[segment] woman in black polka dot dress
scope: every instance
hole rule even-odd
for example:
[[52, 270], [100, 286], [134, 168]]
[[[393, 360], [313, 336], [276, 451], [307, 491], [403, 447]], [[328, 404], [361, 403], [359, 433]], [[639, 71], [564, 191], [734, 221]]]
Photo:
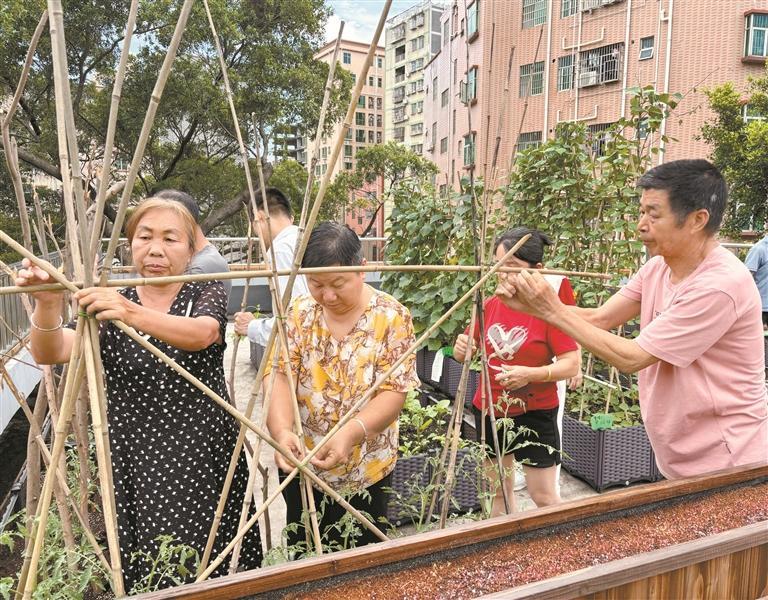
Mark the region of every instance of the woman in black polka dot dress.
[[[218, 394], [227, 399], [223, 367], [226, 319], [226, 294], [221, 282], [201, 282], [121, 289], [92, 288], [76, 293], [80, 305], [102, 322], [100, 339], [108, 396], [108, 413], [121, 558], [127, 591], [150, 572], [146, 561], [131, 558], [138, 550], [156, 556], [158, 548], [156, 537], [167, 534], [203, 554], [239, 428], [232, 417], [188, 382], [120, 331], [109, 319], [118, 319], [136, 328], [147, 339]], [[194, 220], [179, 203], [150, 198], [137, 207], [126, 227], [138, 273], [147, 277], [183, 274], [190, 257]], [[31, 332], [31, 351], [40, 364], [68, 361], [75, 332], [60, 326], [62, 295], [57, 293], [37, 292]], [[241, 455], [214, 547], [213, 558], [230, 542], [236, 532], [248, 475], [245, 455]], [[262, 554], [258, 526], [245, 536], [239, 563], [243, 569], [259, 567]], [[28, 265], [19, 272], [18, 285], [33, 285], [49, 279], [42, 270]], [[228, 564], [226, 560], [215, 574], [223, 574]]]

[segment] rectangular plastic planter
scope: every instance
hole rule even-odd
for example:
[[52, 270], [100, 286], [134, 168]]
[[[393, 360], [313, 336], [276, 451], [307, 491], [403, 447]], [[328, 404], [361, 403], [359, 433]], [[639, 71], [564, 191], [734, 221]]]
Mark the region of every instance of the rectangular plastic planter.
[[563, 466], [569, 473], [585, 481], [599, 492], [611, 486], [624, 485], [639, 481], [656, 481], [661, 477], [655, 463], [655, 458], [643, 425], [614, 429], [595, 431], [588, 425], [567, 415], [563, 416], [562, 446], [564, 453]]
[[[459, 386], [463, 364], [450, 357], [445, 357], [443, 373], [441, 380], [442, 389], [451, 397], [455, 398]], [[470, 406], [476, 390], [479, 384], [479, 372], [470, 369], [468, 376], [467, 388], [464, 401], [465, 406]]]

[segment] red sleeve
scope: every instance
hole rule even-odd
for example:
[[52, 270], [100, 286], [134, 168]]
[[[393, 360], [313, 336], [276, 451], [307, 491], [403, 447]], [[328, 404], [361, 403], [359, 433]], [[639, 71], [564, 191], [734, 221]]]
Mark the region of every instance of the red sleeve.
[[563, 278], [559, 290], [558, 294], [561, 301], [562, 302], [567, 305], [576, 305], [575, 295], [572, 287], [569, 280], [567, 278]]
[[547, 324], [547, 342], [554, 356], [557, 356], [566, 352], [574, 351], [578, 349], [577, 343], [571, 338], [558, 329]]

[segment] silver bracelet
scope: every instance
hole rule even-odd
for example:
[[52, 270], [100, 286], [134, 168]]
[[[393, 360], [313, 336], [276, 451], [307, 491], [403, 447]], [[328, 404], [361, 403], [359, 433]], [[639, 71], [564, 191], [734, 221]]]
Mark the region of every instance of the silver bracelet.
[[364, 422], [358, 417], [354, 417], [352, 420], [356, 422], [360, 425], [363, 430], [364, 436], [364, 440], [365, 442], [368, 438], [368, 431], [366, 426]]
[[54, 327], [50, 328], [42, 328], [35, 324], [31, 314], [30, 313], [29, 319], [30, 325], [35, 329], [42, 332], [52, 332], [62, 328], [63, 324], [63, 316], [60, 316], [60, 320], [58, 324]]

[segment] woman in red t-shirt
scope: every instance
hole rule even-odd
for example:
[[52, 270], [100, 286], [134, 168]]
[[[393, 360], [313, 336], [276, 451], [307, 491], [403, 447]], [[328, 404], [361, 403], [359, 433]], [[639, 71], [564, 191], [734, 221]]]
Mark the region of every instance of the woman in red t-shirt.
[[[560, 436], [557, 423], [558, 401], [556, 382], [573, 377], [579, 372], [579, 352], [577, 343], [557, 329], [534, 317], [508, 308], [496, 296], [484, 303], [484, 333], [495, 419], [510, 418], [514, 421], [513, 431], [499, 423], [497, 434], [505, 474], [504, 487], [513, 512], [515, 508], [513, 488], [515, 460], [522, 463], [529, 494], [539, 508], [561, 502], [556, 484], [557, 466], [560, 462]], [[522, 237], [530, 233], [531, 237], [505, 264], [510, 267], [542, 268], [544, 245], [551, 245], [551, 240], [539, 231], [521, 227], [504, 232], [494, 244], [496, 260], [500, 260]], [[483, 413], [485, 411], [485, 431], [490, 459], [486, 460], [485, 469], [496, 492], [490, 516], [504, 514], [503, 492], [498, 480], [486, 394], [478, 388], [473, 400], [477, 437], [480, 442]], [[469, 342], [468, 331], [458, 336], [454, 348], [454, 358], [463, 362]], [[559, 286], [559, 296], [566, 302], [573, 304], [573, 290], [565, 278]], [[479, 324], [475, 329], [473, 349], [479, 339]]]

